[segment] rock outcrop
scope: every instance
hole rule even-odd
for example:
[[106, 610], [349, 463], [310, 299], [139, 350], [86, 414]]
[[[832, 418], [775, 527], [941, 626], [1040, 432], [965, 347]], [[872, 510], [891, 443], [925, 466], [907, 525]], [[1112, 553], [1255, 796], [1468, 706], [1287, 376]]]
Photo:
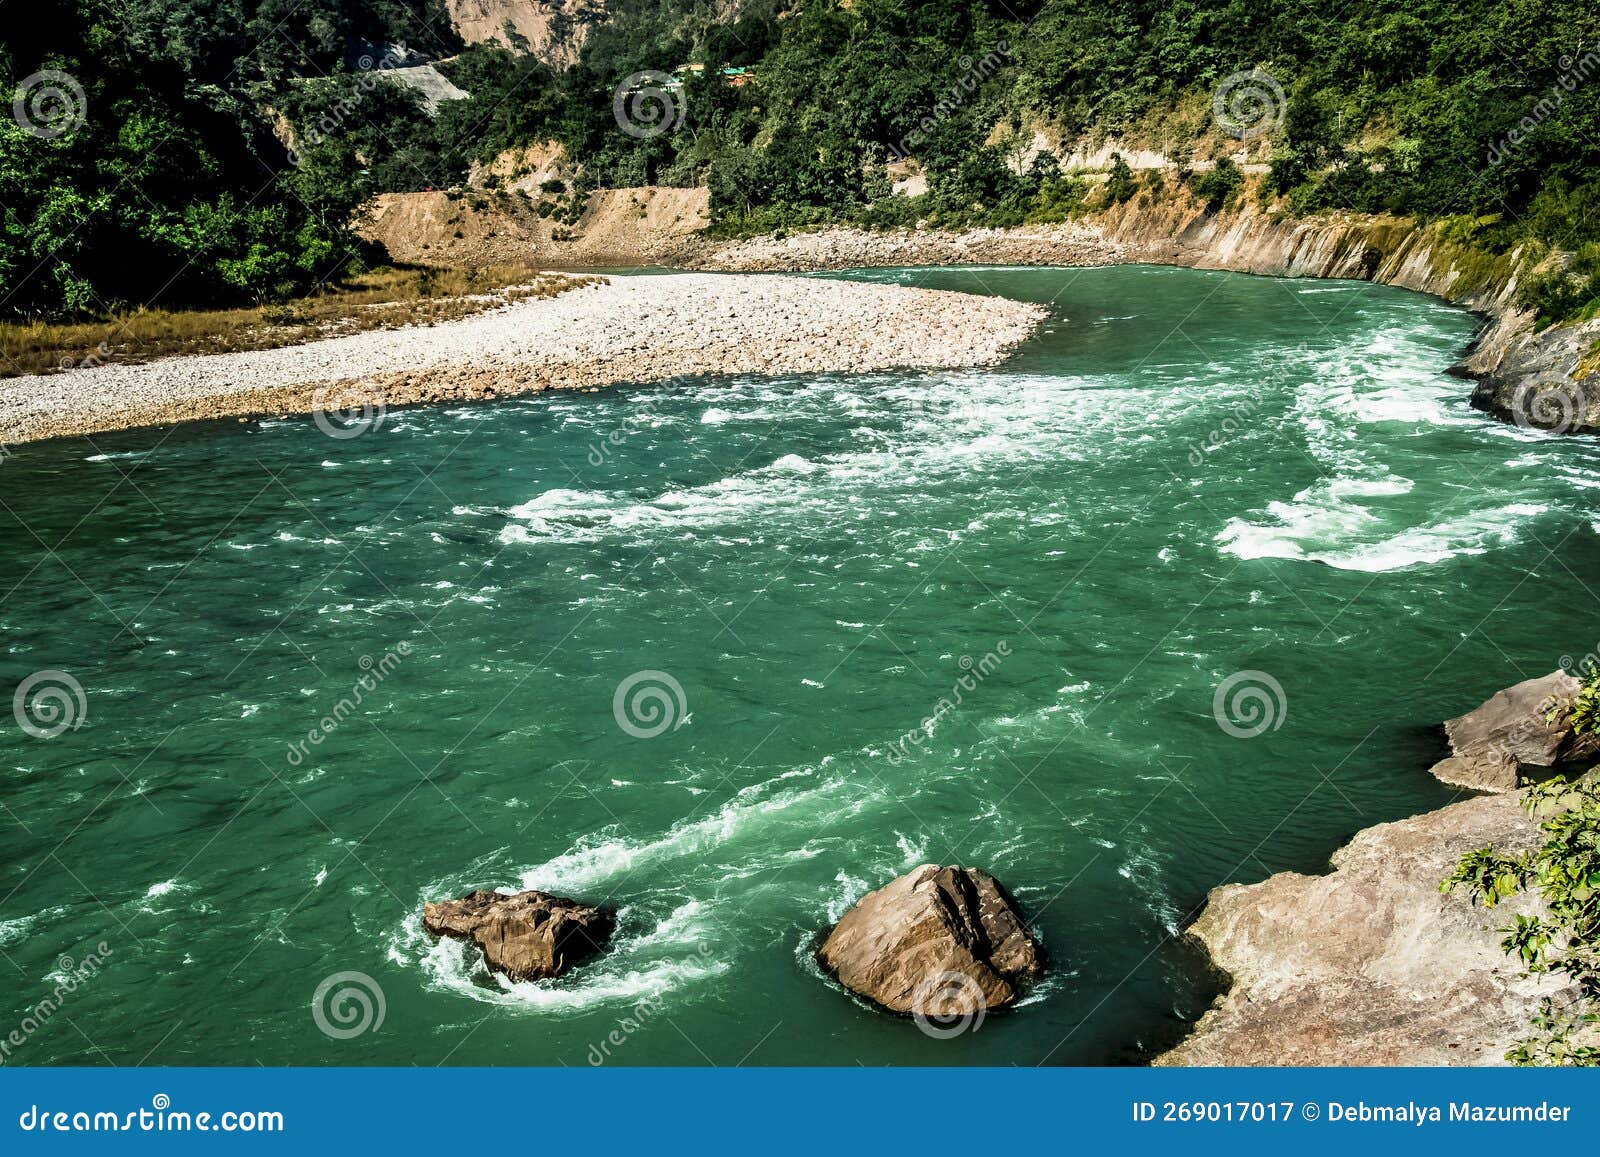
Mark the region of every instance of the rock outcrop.
[[511, 174], [528, 167], [521, 177], [503, 177], [504, 189], [387, 193], [378, 196], [356, 228], [364, 238], [383, 246], [394, 261], [461, 267], [488, 265], [548, 265], [566, 268], [684, 264], [678, 258], [681, 247], [698, 243], [697, 233], [708, 223], [708, 190], [648, 187], [597, 190], [589, 193], [578, 221], [566, 226], [552, 216], [540, 217], [536, 196], [547, 175], [566, 170], [562, 156], [526, 152], [519, 158], [510, 158], [480, 175]]
[[1535, 331], [1535, 316], [1518, 304], [1517, 286], [1535, 266], [1535, 256], [1519, 248], [1493, 256], [1453, 241], [1444, 226], [1405, 218], [1340, 212], [1301, 217], [1244, 198], [1239, 208], [1212, 214], [1195, 198], [1169, 195], [1155, 202], [1143, 196], [1069, 224], [953, 232], [923, 229], [872, 231], [846, 228], [682, 246], [677, 261], [698, 268], [729, 270], [814, 270], [887, 265], [975, 263], [1074, 265], [1144, 262], [1276, 276], [1361, 279], [1431, 294], [1488, 316], [1489, 322], [1455, 371], [1477, 382], [1472, 404], [1504, 420], [1557, 433], [1600, 433], [1600, 321]]
[[514, 51], [526, 52], [553, 68], [562, 69], [576, 63], [590, 27], [607, 19], [605, 0], [445, 0], [445, 7], [452, 25], [466, 44], [497, 43]]
[[1530, 777], [1593, 760], [1600, 751], [1595, 734], [1575, 735], [1566, 719], [1570, 706], [1581, 685], [1577, 678], [1561, 670], [1542, 677], [1527, 680], [1498, 692], [1474, 710], [1444, 723], [1452, 754], [1432, 767], [1432, 773], [1444, 783], [1492, 793], [1513, 791]]
[[462, 898], [424, 904], [423, 925], [429, 933], [472, 941], [483, 951], [489, 967], [517, 981], [555, 978], [604, 948], [616, 925], [612, 911], [534, 890], [513, 894], [478, 889]]
[[1012, 899], [992, 876], [982, 870], [924, 865], [861, 898], [832, 929], [818, 952], [819, 964], [852, 991], [894, 1012], [941, 1017], [1006, 1007], [1016, 1001], [1023, 987], [1043, 970], [1043, 952], [1027, 930]]
[[1471, 398], [1472, 406], [1518, 426], [1558, 433], [1600, 434], [1600, 360], [1595, 351], [1600, 342], [1600, 320], [1528, 333], [1513, 343], [1493, 369], [1479, 380]]
[[1231, 975], [1232, 987], [1199, 1022], [1190, 1037], [1155, 1063], [1169, 1065], [1490, 1065], [1504, 1063], [1503, 1055], [1517, 1040], [1531, 1035], [1530, 1020], [1544, 996], [1566, 995], [1564, 977], [1523, 975], [1521, 964], [1502, 950], [1499, 928], [1536, 909], [1537, 899], [1521, 895], [1488, 912], [1459, 891], [1443, 896], [1438, 888], [1464, 853], [1491, 843], [1502, 853], [1519, 854], [1543, 842], [1537, 822], [1524, 811], [1518, 794], [1477, 797], [1418, 817], [1366, 829], [1333, 856], [1333, 872], [1321, 877], [1282, 872], [1254, 885], [1229, 884], [1214, 890], [1192, 932], [1203, 942], [1216, 966]]

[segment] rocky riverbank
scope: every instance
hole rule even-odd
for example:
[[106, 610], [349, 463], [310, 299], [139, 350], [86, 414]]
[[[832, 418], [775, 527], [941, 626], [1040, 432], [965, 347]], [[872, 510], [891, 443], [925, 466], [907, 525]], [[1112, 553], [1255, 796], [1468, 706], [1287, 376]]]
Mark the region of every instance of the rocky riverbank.
[[139, 365], [110, 364], [0, 381], [0, 445], [205, 418], [302, 413], [363, 414], [403, 404], [477, 399], [702, 374], [828, 372], [979, 366], [997, 363], [1030, 334], [1045, 312], [1035, 305], [958, 293], [820, 279], [687, 274], [632, 277], [574, 288], [553, 298], [523, 301], [447, 324], [354, 334], [291, 347], [194, 357], [177, 357]]
[[1463, 853], [1486, 844], [1513, 855], [1537, 845], [1540, 834], [1515, 793], [1474, 798], [1424, 815], [1364, 830], [1332, 856], [1333, 871], [1322, 877], [1283, 872], [1254, 885], [1230, 884], [1214, 890], [1192, 931], [1231, 982], [1230, 990], [1202, 1017], [1191, 1036], [1155, 1062], [1164, 1065], [1357, 1065], [1382, 1066], [1499, 1065], [1514, 1041], [1527, 1036], [1541, 997], [1564, 992], [1559, 978], [1523, 975], [1522, 965], [1502, 951], [1500, 927], [1535, 904], [1524, 896], [1487, 911], [1458, 892], [1442, 896], [1439, 887]]
[[515, 198], [482, 192], [389, 194], [379, 199], [366, 232], [401, 260], [451, 264], [531, 261], [564, 268], [591, 266], [669, 266], [710, 271], [773, 272], [954, 264], [1010, 264], [1076, 266], [1145, 262], [1276, 276], [1363, 279], [1432, 294], [1485, 315], [1485, 329], [1456, 371], [1477, 383], [1472, 404], [1506, 421], [1557, 432], [1600, 433], [1600, 321], [1538, 332], [1534, 317], [1517, 305], [1517, 288], [1534, 264], [1520, 249], [1494, 256], [1460, 241], [1443, 225], [1341, 212], [1300, 218], [1246, 196], [1237, 208], [1213, 214], [1185, 192], [1170, 192], [1158, 201], [1144, 196], [1064, 224], [971, 230], [835, 228], [734, 240], [706, 236], [710, 213], [705, 189], [642, 188], [593, 191], [572, 226], [558, 226]]
[[1239, 210], [1213, 214], [1191, 199], [1179, 197], [1153, 204], [1142, 197], [1072, 224], [963, 231], [829, 229], [786, 236], [719, 242], [696, 238], [673, 252], [678, 262], [695, 268], [737, 270], [822, 270], [880, 266], [958, 264], [1091, 265], [1142, 262], [1277, 276], [1368, 280], [1435, 295], [1484, 315], [1485, 328], [1455, 372], [1476, 382], [1472, 405], [1506, 421], [1559, 433], [1600, 433], [1600, 321], [1538, 331], [1532, 314], [1517, 305], [1517, 283], [1529, 270], [1520, 251], [1491, 257], [1453, 241], [1440, 227], [1406, 219], [1343, 213], [1298, 218], [1247, 203]]
[[1474, 710], [1445, 724], [1452, 754], [1432, 770], [1440, 778], [1494, 792], [1415, 817], [1366, 829], [1333, 854], [1328, 875], [1281, 872], [1258, 883], [1217, 887], [1190, 931], [1229, 980], [1229, 988], [1180, 1045], [1156, 1059], [1161, 1065], [1496, 1065], [1517, 1041], [1531, 1036], [1533, 1018], [1546, 996], [1569, 1002], [1578, 992], [1562, 974], [1531, 974], [1502, 948], [1503, 926], [1541, 909], [1537, 896], [1519, 895], [1487, 911], [1462, 890], [1440, 893], [1464, 854], [1489, 845], [1502, 855], [1518, 856], [1544, 843], [1541, 820], [1524, 809], [1525, 782], [1560, 769], [1575, 773], [1597, 759], [1592, 736], [1577, 736], [1561, 718], [1552, 726], [1550, 713], [1569, 710], [1578, 682], [1562, 671], [1503, 690]]
[[955, 264], [1091, 266], [1129, 262], [1128, 249], [1092, 225], [1064, 224], [1007, 229], [874, 231], [841, 228], [723, 242], [703, 240], [676, 253], [681, 264], [691, 268], [748, 272], [813, 271]]
[[1552, 328], [1537, 334], [1525, 331], [1479, 376], [1472, 397], [1472, 405], [1505, 421], [1566, 433], [1600, 435], [1600, 330], [1600, 319], [1573, 325]]

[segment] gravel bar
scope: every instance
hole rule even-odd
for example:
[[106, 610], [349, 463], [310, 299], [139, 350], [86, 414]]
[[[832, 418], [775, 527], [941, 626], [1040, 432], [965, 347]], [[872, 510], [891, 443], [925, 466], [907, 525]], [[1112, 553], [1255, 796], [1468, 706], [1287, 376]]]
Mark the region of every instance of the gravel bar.
[[644, 383], [682, 375], [738, 373], [864, 372], [901, 368], [956, 368], [997, 364], [1030, 335], [1045, 311], [1036, 305], [961, 293], [819, 278], [691, 273], [621, 277], [446, 323], [353, 334], [290, 347], [92, 367], [0, 380], [0, 444], [221, 417], [354, 412], [376, 407], [502, 397], [553, 389], [583, 389], [624, 382]]

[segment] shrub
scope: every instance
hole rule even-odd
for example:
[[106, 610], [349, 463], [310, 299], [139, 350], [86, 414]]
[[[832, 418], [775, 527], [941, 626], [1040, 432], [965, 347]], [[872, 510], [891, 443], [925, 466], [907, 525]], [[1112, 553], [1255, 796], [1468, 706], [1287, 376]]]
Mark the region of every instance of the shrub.
[[1224, 157], [1216, 162], [1215, 167], [1205, 172], [1193, 175], [1190, 184], [1195, 195], [1205, 202], [1206, 212], [1214, 214], [1228, 205], [1236, 192], [1244, 184], [1244, 176], [1231, 159]]
[[1131, 199], [1138, 190], [1133, 171], [1120, 153], [1112, 153], [1112, 164], [1105, 187], [1105, 197], [1108, 205], [1121, 204]]
[[[1515, 1065], [1600, 1065], [1600, 1048], [1580, 1035], [1586, 1027], [1600, 1024], [1600, 780], [1592, 775], [1573, 783], [1562, 777], [1528, 788], [1523, 803], [1531, 815], [1547, 814], [1540, 826], [1547, 838], [1541, 846], [1522, 856], [1506, 856], [1490, 846], [1463, 855], [1453, 874], [1440, 885], [1442, 893], [1464, 887], [1475, 901], [1490, 909], [1508, 897], [1535, 890], [1546, 908], [1543, 916], [1518, 916], [1503, 928], [1502, 948], [1521, 961], [1529, 973], [1554, 973], [1567, 976], [1575, 983], [1577, 998], [1564, 1006], [1547, 997], [1533, 1020], [1534, 1035], [1518, 1042], [1505, 1056]], [[1583, 725], [1592, 728], [1599, 683], [1592, 676], [1585, 686]]]

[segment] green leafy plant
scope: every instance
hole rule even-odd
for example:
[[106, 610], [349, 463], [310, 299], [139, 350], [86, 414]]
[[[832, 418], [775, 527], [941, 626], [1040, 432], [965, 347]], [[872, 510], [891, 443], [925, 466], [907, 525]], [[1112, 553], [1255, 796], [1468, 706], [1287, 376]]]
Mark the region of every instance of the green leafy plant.
[[1138, 188], [1132, 169], [1120, 153], [1113, 153], [1111, 167], [1105, 187], [1105, 195], [1108, 204], [1120, 204], [1129, 200], [1136, 194]]
[[[1464, 854], [1452, 875], [1441, 883], [1441, 893], [1464, 888], [1474, 901], [1492, 909], [1507, 898], [1531, 891], [1544, 901], [1541, 915], [1518, 915], [1503, 929], [1502, 947], [1531, 973], [1555, 973], [1570, 978], [1575, 995], [1563, 1003], [1546, 997], [1532, 1023], [1534, 1035], [1517, 1043], [1505, 1058], [1518, 1065], [1600, 1065], [1600, 1046], [1585, 1032], [1600, 1024], [1600, 779], [1593, 775], [1574, 781], [1559, 777], [1527, 789], [1523, 802], [1530, 815], [1545, 817], [1539, 826], [1547, 838], [1541, 846], [1521, 855], [1507, 855], [1490, 846]], [[1585, 687], [1592, 695], [1596, 681], [1591, 679]]]
[[1244, 184], [1244, 176], [1231, 159], [1225, 157], [1219, 159], [1213, 168], [1194, 176], [1191, 182], [1191, 188], [1195, 195], [1205, 202], [1207, 213], [1215, 213], [1228, 206], [1236, 192]]
[[[1569, 722], [1575, 735], [1581, 735], [1587, 730], [1593, 731], [1600, 716], [1600, 666], [1589, 672], [1569, 709]], [[1560, 710], [1559, 706], [1546, 721], [1553, 723]]]

